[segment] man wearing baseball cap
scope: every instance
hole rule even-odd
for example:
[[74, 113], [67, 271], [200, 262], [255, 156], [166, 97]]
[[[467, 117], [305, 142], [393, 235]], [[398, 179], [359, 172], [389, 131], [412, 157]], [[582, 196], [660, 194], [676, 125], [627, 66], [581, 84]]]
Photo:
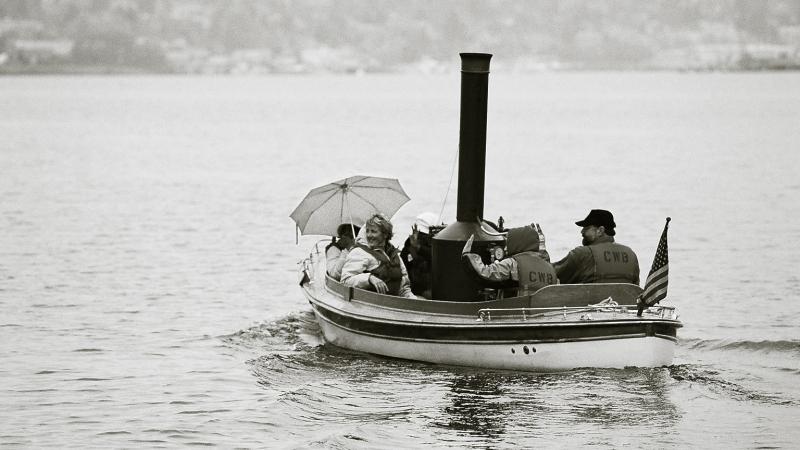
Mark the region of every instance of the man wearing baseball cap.
[[637, 255], [629, 247], [616, 243], [614, 238], [616, 225], [612, 213], [606, 210], [598, 209], [592, 209], [585, 219], [575, 222], [581, 229], [581, 234], [583, 238], [583, 245], [570, 251], [565, 258], [555, 263], [554, 268], [561, 284], [597, 283], [630, 283], [639, 285], [639, 267]]

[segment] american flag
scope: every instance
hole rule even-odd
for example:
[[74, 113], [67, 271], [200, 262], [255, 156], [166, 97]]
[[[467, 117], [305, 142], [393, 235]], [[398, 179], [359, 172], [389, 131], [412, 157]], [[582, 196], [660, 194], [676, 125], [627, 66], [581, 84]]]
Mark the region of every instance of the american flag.
[[671, 218], [667, 217], [665, 226], [660, 239], [652, 265], [651, 269], [645, 283], [644, 289], [638, 300], [638, 315], [641, 316], [643, 309], [652, 305], [665, 298], [667, 294], [668, 276], [668, 253], [667, 236], [668, 226]]

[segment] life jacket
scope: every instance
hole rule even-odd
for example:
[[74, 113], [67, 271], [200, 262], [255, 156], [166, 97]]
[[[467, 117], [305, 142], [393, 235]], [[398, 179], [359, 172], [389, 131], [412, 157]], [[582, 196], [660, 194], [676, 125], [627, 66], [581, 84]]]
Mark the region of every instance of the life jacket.
[[357, 244], [357, 246], [378, 260], [380, 265], [369, 273], [376, 276], [386, 283], [388, 288], [388, 294], [393, 295], [399, 295], [403, 275], [401, 265], [402, 263], [397, 249], [388, 244], [388, 252], [379, 251], [362, 244]]
[[556, 273], [552, 265], [533, 252], [524, 252], [512, 255], [517, 264], [519, 287], [518, 295], [525, 295], [530, 294], [545, 286], [558, 283]]
[[637, 256], [629, 247], [619, 244], [611, 242], [589, 245], [595, 265], [595, 283], [638, 283], [639, 266]]

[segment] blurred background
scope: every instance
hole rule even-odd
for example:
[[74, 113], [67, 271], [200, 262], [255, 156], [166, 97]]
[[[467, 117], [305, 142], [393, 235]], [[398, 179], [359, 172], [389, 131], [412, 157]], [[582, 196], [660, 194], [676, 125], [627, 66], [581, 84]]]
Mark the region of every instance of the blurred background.
[[698, 0], [608, 0], [466, 1], [446, 0], [430, 1], [281, 0], [0, 0], [0, 73], [154, 73], [207, 74], [445, 72], [458, 67], [458, 51], [487, 51], [500, 56], [494, 68], [510, 72], [530, 72], [554, 70], [783, 70], [800, 68], [800, 2], [793, 0], [720, 0], [711, 2]]

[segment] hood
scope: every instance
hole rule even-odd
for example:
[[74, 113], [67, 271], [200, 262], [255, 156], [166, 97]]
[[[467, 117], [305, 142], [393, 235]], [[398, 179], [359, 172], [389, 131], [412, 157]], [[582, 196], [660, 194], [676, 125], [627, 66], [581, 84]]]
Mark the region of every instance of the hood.
[[539, 252], [539, 237], [538, 233], [532, 225], [527, 225], [523, 227], [513, 228], [508, 231], [507, 240], [507, 252], [509, 256], [527, 251], [535, 252]]

